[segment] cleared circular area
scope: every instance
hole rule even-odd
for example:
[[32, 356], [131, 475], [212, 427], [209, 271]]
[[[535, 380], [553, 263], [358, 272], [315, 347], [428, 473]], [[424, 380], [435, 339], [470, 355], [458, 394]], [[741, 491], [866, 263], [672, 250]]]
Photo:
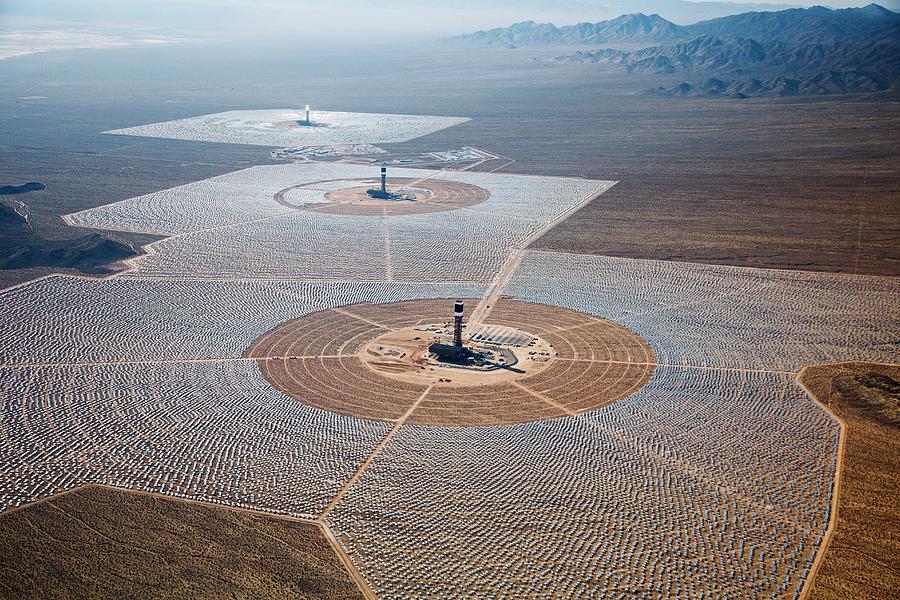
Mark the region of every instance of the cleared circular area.
[[411, 200], [400, 199], [384, 200], [370, 197], [366, 191], [379, 188], [381, 184], [379, 178], [359, 179], [325, 180], [301, 184], [282, 189], [273, 196], [280, 205], [296, 209], [335, 214], [383, 216], [440, 212], [475, 206], [487, 200], [491, 196], [488, 190], [471, 184], [432, 178], [387, 178], [387, 188], [391, 192], [414, 196]]
[[[519, 346], [518, 361], [496, 379], [450, 365], [438, 365], [433, 355], [420, 363], [422, 348], [432, 341], [412, 339], [430, 333], [440, 339], [452, 326], [452, 299], [410, 301], [379, 305], [361, 304], [317, 312], [283, 324], [262, 335], [243, 353], [245, 358], [257, 358], [262, 373], [275, 388], [309, 406], [356, 417], [424, 425], [458, 426], [509, 425], [576, 414], [600, 408], [635, 392], [648, 382], [657, 364], [654, 352], [640, 336], [616, 323], [575, 311], [505, 299], [498, 301], [483, 324], [465, 332], [467, 344], [477, 348]], [[398, 352], [384, 354], [402, 363], [399, 367], [379, 370], [370, 352], [393, 345]], [[417, 342], [408, 350], [417, 356], [401, 358], [403, 344]], [[479, 300], [466, 300], [467, 313], [476, 306]], [[528, 352], [547, 353], [530, 360]], [[505, 343], [478, 342], [478, 338]], [[416, 331], [434, 328], [442, 331]]]

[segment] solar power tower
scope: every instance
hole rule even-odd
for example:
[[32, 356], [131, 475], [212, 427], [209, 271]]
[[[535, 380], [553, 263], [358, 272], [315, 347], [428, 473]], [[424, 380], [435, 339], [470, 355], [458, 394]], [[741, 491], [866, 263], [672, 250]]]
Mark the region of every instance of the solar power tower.
[[454, 308], [454, 346], [460, 349], [463, 345], [462, 338], [462, 327], [464, 308], [464, 303], [461, 301], [456, 301]]

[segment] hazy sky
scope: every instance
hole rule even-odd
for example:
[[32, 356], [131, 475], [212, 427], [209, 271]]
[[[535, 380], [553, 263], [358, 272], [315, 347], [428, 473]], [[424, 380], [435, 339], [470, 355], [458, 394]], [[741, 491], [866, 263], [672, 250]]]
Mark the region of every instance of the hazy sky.
[[[121, 25], [157, 28], [179, 32], [208, 32], [232, 35], [292, 35], [309, 38], [331, 38], [342, 35], [376, 36], [380, 33], [403, 34], [416, 38], [442, 36], [505, 25], [522, 20], [551, 21], [559, 25], [585, 21], [595, 21], [633, 12], [657, 13], [681, 24], [745, 10], [738, 2], [745, 4], [748, 0], [736, 0], [732, 3], [688, 2], [684, 0], [450, 0], [441, 2], [417, 0], [79, 0], [0, 0], [0, 28], [11, 29], [47, 19], [84, 24], [88, 26]], [[850, 0], [830, 0], [818, 3], [838, 7], [864, 4]], [[817, 4], [806, 0], [769, 6], [777, 10], [789, 4], [795, 6]], [[896, 11], [900, 0], [886, 0], [882, 4]], [[749, 3], [749, 9], [765, 10], [766, 5]]]

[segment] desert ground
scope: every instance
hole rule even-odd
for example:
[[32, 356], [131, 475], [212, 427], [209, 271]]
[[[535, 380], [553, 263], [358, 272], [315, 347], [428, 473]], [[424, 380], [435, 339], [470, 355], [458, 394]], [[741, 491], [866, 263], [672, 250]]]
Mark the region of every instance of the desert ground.
[[898, 508], [896, 491], [900, 474], [895, 461], [900, 443], [898, 409], [900, 402], [900, 368], [896, 365], [865, 363], [841, 363], [808, 367], [801, 372], [799, 380], [811, 394], [841, 419], [845, 437], [839, 495], [835, 500], [837, 518], [830, 540], [810, 588], [810, 598], [825, 599], [852, 597], [889, 597], [900, 585], [898, 570], [898, 541], [890, 532], [895, 529]]
[[95, 598], [278, 597], [346, 599], [363, 597], [346, 568], [338, 561], [324, 534], [315, 524], [248, 511], [236, 511], [203, 504], [97, 486], [86, 486], [0, 515], [2, 579], [0, 586], [4, 598]]

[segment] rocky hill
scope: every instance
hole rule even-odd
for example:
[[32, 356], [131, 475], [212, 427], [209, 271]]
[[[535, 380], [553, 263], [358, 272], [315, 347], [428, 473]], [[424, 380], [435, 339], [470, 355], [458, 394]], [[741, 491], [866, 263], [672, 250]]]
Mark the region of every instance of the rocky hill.
[[883, 79], [858, 72], [836, 72], [832, 71], [801, 78], [792, 78], [781, 76], [763, 80], [756, 78], [725, 80], [714, 78], [695, 84], [691, 84], [686, 82], [671, 88], [660, 87], [653, 90], [648, 90], [648, 94], [673, 97], [682, 96], [747, 98], [752, 97], [779, 97], [872, 92], [883, 91], [891, 85]]
[[588, 63], [614, 66], [628, 72], [649, 73], [663, 73], [692, 72], [700, 70], [744, 69], [767, 59], [767, 51], [763, 45], [753, 40], [737, 38], [723, 39], [711, 36], [702, 36], [690, 41], [670, 46], [657, 46], [634, 52], [625, 52], [607, 49], [563, 55], [552, 60], [556, 62]]
[[900, 30], [900, 15], [875, 4], [862, 7], [835, 10], [817, 6], [806, 9], [795, 9], [773, 12], [750, 12], [702, 22], [686, 27], [685, 31], [688, 37], [707, 35], [722, 37], [731, 36], [750, 38], [763, 43], [779, 41], [800, 45], [811, 44], [822, 44], [827, 45], [843, 42], [863, 41], [892, 35], [896, 36]]
[[658, 15], [631, 14], [621, 16], [615, 19], [592, 24], [584, 23], [561, 28], [561, 32], [566, 42], [572, 44], [592, 44], [616, 42], [651, 42], [677, 39], [683, 36], [682, 27], [668, 21]]
[[127, 244], [96, 233], [86, 235], [70, 240], [47, 240], [36, 236], [30, 227], [26, 218], [7, 205], [0, 203], [0, 269], [14, 269], [40, 267], [75, 268], [87, 273], [96, 274], [109, 272], [106, 265], [135, 255], [135, 251]]
[[537, 23], [533, 21], [520, 22], [504, 28], [498, 28], [450, 38], [442, 41], [457, 44], [468, 44], [489, 47], [510, 47], [544, 45], [600, 44], [614, 42], [654, 42], [671, 40], [684, 37], [683, 27], [670, 22], [658, 15], [630, 14], [610, 20], [593, 23], [581, 23], [569, 26], [557, 27], [551, 23]]
[[656, 46], [633, 52], [625, 52], [607, 49], [569, 54], [556, 57], [551, 62], [587, 63], [616, 66], [628, 72], [643, 73], [667, 73], [708, 71], [740, 73], [744, 71], [766, 69], [790, 69], [802, 71], [864, 69], [872, 71], [895, 72], [900, 68], [900, 40], [887, 38], [863, 42], [836, 42], [829, 44], [818, 43], [798, 45], [782, 42], [763, 43], [747, 38], [720, 38], [712, 36], [702, 36], [687, 42], [665, 46]]

